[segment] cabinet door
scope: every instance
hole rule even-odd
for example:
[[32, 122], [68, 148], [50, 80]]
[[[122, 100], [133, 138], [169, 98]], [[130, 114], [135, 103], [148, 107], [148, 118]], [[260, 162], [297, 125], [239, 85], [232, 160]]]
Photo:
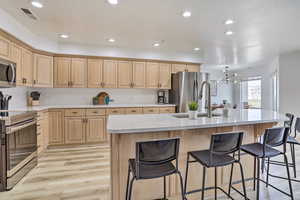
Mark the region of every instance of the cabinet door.
[[64, 117], [62, 109], [61, 111], [50, 111], [48, 115], [49, 119], [49, 131], [48, 129], [49, 137], [49, 145], [55, 145], [64, 144], [64, 122]]
[[88, 87], [91, 88], [97, 88], [101, 87], [101, 83], [103, 82], [102, 76], [103, 78], [103, 60], [99, 59], [88, 59]]
[[132, 62], [128, 61], [118, 61], [118, 88], [131, 88], [132, 86]]
[[160, 63], [159, 80], [159, 88], [164, 89], [171, 89], [171, 64], [165, 63]]
[[106, 129], [105, 116], [98, 116], [96, 117], [89, 117], [87, 118], [86, 137], [86, 142], [89, 143], [93, 143], [97, 142], [106, 141], [107, 140], [106, 133]]
[[83, 118], [81, 117], [66, 117], [64, 127], [65, 125], [65, 143], [68, 144], [80, 144], [84, 143], [85, 139], [84, 134], [85, 136], [85, 123]]
[[7, 39], [1, 36], [0, 37], [0, 56], [1, 58], [9, 60], [10, 56], [10, 41]]
[[159, 72], [160, 70], [159, 63], [151, 62], [147, 62], [146, 67], [146, 87], [149, 88], [158, 88], [159, 80]]
[[133, 62], [133, 87], [136, 88], [145, 88], [146, 86], [146, 63], [144, 62]]
[[35, 87], [53, 87], [53, 58], [54, 57], [42, 55], [36, 54], [34, 56], [34, 80], [33, 82]]
[[86, 80], [87, 63], [87, 59], [76, 58], [72, 58], [71, 71], [71, 87], [78, 88], [82, 88], [86, 87]]
[[69, 87], [69, 83], [70, 79], [69, 74], [71, 67], [71, 58], [56, 57], [55, 59], [54, 57], [54, 87], [60, 87], [62, 88]]
[[175, 107], [160, 107], [159, 109], [159, 113], [175, 113]]
[[190, 72], [199, 72], [200, 70], [200, 65], [196, 65], [188, 64], [187, 67], [187, 71]]
[[172, 73], [183, 72], [187, 70], [187, 65], [185, 64], [172, 64]]
[[22, 51], [22, 72], [24, 80], [24, 85], [28, 86], [32, 86], [33, 82], [33, 54], [32, 52], [28, 50], [23, 48]]
[[106, 88], [116, 88], [117, 86], [117, 61], [111, 60], [104, 60], [103, 67], [103, 87]]
[[23, 84], [23, 80], [22, 82], [23, 77], [22, 72], [22, 48], [17, 45], [12, 43], [11, 46], [11, 51], [10, 56], [12, 61], [16, 63], [16, 82], [18, 86], [24, 85]]

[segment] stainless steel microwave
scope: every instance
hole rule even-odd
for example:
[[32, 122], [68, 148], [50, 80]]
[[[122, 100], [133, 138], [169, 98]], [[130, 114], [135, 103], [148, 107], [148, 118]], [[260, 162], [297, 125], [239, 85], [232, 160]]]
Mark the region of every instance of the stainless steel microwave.
[[0, 60], [0, 88], [16, 87], [16, 64], [12, 62], [1, 59]]

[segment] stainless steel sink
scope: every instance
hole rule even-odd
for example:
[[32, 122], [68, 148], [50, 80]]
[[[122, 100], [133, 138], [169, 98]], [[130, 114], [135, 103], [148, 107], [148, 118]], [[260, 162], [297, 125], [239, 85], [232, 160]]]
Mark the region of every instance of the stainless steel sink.
[[[177, 114], [172, 115], [173, 117], [178, 118], [189, 118], [189, 115], [186, 113], [181, 113], [183, 114], [179, 113]], [[200, 113], [196, 116], [199, 118], [203, 117], [207, 117], [207, 114], [205, 113]], [[219, 117], [223, 115], [215, 113], [214, 113], [213, 112], [212, 117]]]

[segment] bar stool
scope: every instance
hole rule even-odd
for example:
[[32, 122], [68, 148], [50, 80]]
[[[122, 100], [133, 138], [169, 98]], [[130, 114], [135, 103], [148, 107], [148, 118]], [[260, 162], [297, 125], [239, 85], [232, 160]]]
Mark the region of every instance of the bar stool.
[[[246, 200], [247, 199], [245, 183], [243, 170], [242, 166], [240, 162], [240, 155], [239, 151], [242, 143], [243, 132], [230, 132], [232, 133], [227, 133], [213, 134], [211, 137], [211, 142], [209, 150], [196, 151], [188, 152], [187, 158], [185, 183], [184, 187], [185, 195], [188, 195], [197, 192], [202, 192], [201, 200], [204, 200], [204, 194], [205, 190], [215, 189], [215, 199], [217, 199], [217, 191], [218, 189], [228, 196], [229, 198], [234, 199], [230, 195], [232, 189], [233, 189], [243, 196]], [[202, 189], [199, 189], [187, 192], [187, 182], [188, 177], [189, 163], [193, 163], [197, 162], [203, 166], [203, 172]], [[221, 188], [217, 186], [217, 167], [223, 167], [228, 165], [231, 165], [230, 179], [228, 193]], [[240, 167], [243, 189], [243, 193], [242, 193], [232, 186], [233, 167], [235, 163], [238, 163]], [[205, 189], [205, 184], [206, 168], [212, 168], [212, 166], [215, 170], [215, 187], [206, 187]], [[235, 156], [236, 151], [239, 153], [236, 160]], [[191, 156], [194, 160], [189, 160]], [[233, 156], [230, 155], [233, 154]]]
[[[182, 195], [182, 200], [184, 200], [183, 186], [183, 182], [181, 174], [178, 168], [178, 159], [179, 145], [180, 141], [179, 138], [160, 140], [155, 140], [140, 142], [136, 143], [136, 159], [129, 159], [128, 175], [127, 180], [126, 196], [126, 200], [131, 200], [133, 182], [136, 180], [150, 179], [159, 178], [163, 177], [164, 185], [164, 200], [167, 200], [166, 195], [166, 176], [174, 174], [178, 174], [180, 178], [180, 182]], [[175, 166], [171, 163], [175, 160]], [[132, 173], [132, 179], [129, 178]]]
[[[289, 134], [289, 128], [285, 127], [279, 127], [273, 128], [266, 129], [263, 138], [263, 143], [255, 143], [243, 145], [241, 146], [241, 150], [255, 157], [254, 168], [254, 178], [253, 176], [254, 184], [254, 191], [255, 189], [255, 184], [257, 181], [256, 188], [256, 199], [259, 200], [260, 182], [264, 182], [267, 186], [270, 186], [280, 192], [288, 196], [293, 200], [294, 199], [293, 194], [289, 169], [288, 162], [286, 154], [286, 148], [287, 138]], [[267, 172], [267, 181], [260, 179], [260, 159], [268, 159], [268, 164], [270, 160], [269, 159], [283, 154], [287, 172], [288, 180], [289, 184], [290, 194], [287, 193], [270, 184], [269, 183], [269, 166]], [[283, 146], [283, 151], [280, 151], [272, 147], [278, 147]], [[258, 174], [255, 176], [255, 172]]]

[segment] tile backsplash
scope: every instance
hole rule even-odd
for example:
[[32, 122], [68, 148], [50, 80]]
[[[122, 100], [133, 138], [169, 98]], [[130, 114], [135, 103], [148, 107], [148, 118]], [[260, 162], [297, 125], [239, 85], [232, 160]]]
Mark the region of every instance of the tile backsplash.
[[11, 95], [12, 97], [12, 98], [9, 103], [9, 108], [13, 109], [16, 108], [21, 108], [27, 105], [27, 92], [31, 89], [29, 89], [25, 87], [18, 87], [14, 88], [0, 88], [0, 91], [2, 91], [4, 95]]

